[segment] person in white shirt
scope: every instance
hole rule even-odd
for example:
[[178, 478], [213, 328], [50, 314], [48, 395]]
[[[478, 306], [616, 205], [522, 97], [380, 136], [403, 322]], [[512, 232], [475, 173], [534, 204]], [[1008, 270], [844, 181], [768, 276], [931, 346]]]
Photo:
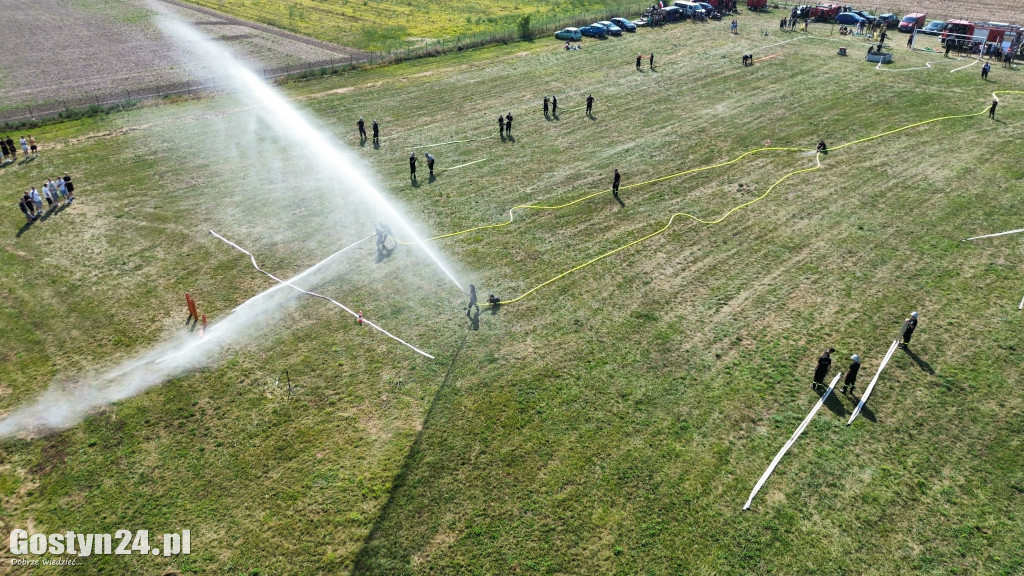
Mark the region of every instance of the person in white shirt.
[[54, 199], [49, 188], [48, 183], [44, 183], [42, 187], [43, 189], [43, 195], [47, 203], [48, 210], [52, 210], [54, 207]]
[[43, 204], [42, 198], [39, 193], [37, 189], [33, 186], [30, 190], [30, 194], [34, 204], [35, 204], [37, 213], [41, 212]]

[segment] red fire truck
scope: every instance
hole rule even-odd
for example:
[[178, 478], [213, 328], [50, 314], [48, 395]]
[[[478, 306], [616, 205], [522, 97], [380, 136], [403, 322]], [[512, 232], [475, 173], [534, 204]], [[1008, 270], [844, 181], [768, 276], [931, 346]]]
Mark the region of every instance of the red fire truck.
[[706, 0], [707, 3], [712, 5], [712, 7], [723, 14], [732, 10], [735, 0]]
[[969, 50], [974, 51], [985, 50], [987, 46], [995, 46], [1003, 53], [1010, 51], [1016, 55], [1021, 50], [1022, 30], [1020, 26], [1003, 23], [989, 22], [974, 22], [962, 20], [952, 20], [947, 22], [946, 27], [941, 36], [941, 41], [943, 45], [950, 43], [953, 48], [960, 50]]
[[809, 17], [815, 21], [824, 22], [833, 21], [838, 14], [842, 12], [844, 8], [843, 6], [828, 4], [820, 4], [810, 9], [809, 13]]

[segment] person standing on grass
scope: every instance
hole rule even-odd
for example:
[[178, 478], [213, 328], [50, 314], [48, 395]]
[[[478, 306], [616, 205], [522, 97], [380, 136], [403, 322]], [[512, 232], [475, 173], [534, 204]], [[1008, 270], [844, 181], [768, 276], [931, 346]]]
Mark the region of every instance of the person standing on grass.
[[56, 181], [51, 178], [47, 182], [47, 186], [50, 190], [52, 196], [54, 200], [59, 206], [61, 197]]
[[548, 115], [549, 111], [549, 98], [546, 94], [543, 99], [543, 111], [546, 117]]
[[554, 94], [551, 98], [552, 108], [552, 114], [553, 116], [557, 116], [557, 98]]
[[649, 67], [653, 72], [654, 66], [653, 64], [654, 60], [654, 53], [652, 52], [649, 57]]
[[69, 194], [63, 179], [62, 178], [58, 178], [54, 180], [58, 190], [58, 192], [63, 200], [70, 202], [68, 198]]
[[6, 139], [6, 142], [11, 155], [12, 161], [16, 161], [16, 149], [15, 144], [12, 138], [8, 135]]
[[434, 164], [435, 160], [433, 156], [428, 152], [426, 152], [425, 156], [427, 163], [430, 177], [434, 177]]
[[19, 208], [25, 216], [29, 225], [30, 225], [34, 222], [34, 218], [28, 202], [27, 204], [24, 196], [19, 199]]
[[363, 117], [360, 117], [357, 123], [357, 125], [361, 141], [365, 141], [367, 137], [367, 133], [365, 129], [365, 123]]
[[829, 348], [819, 357], [814, 375], [814, 381], [810, 388], [817, 390], [819, 386], [824, 387], [824, 380], [827, 374], [831, 364], [830, 354], [836, 351], [834, 348]]
[[990, 118], [994, 119], [995, 117], [996, 110], [998, 103], [998, 99], [994, 98], [991, 104], [989, 111], [989, 118]]
[[851, 363], [846, 374], [842, 391], [843, 394], [853, 394], [856, 380], [860, 367], [860, 360], [858, 354], [851, 355]]
[[63, 177], [63, 181], [69, 197], [68, 204], [69, 204], [75, 199], [74, 192], [74, 186], [72, 182], [72, 179], [66, 171]]
[[28, 142], [25, 136], [20, 137], [20, 144], [23, 151], [23, 153], [26, 157], [27, 158], [29, 154]]
[[30, 224], [36, 220], [32, 213], [32, 202], [26, 202], [24, 196], [17, 199], [17, 208], [25, 215], [25, 219], [29, 220]]
[[505, 132], [505, 120], [503, 116], [499, 114], [498, 120], [499, 128], [499, 136], [504, 140]]
[[588, 95], [587, 99], [586, 100], [586, 113], [588, 116], [591, 115], [594, 99], [592, 95]]
[[642, 54], [638, 54], [636, 58], [636, 70], [641, 70], [641, 64], [643, 56]]
[[375, 118], [371, 123], [373, 141], [375, 144], [378, 143], [379, 133], [379, 125]]
[[506, 132], [507, 136], [511, 137], [511, 130], [513, 121], [513, 117], [511, 113], [512, 112], [508, 112], [505, 118], [506, 122]]
[[621, 180], [621, 176], [617, 168], [614, 171], [612, 191], [615, 198], [619, 198], [618, 192]]
[[37, 189], [34, 186], [30, 188], [30, 195], [33, 202], [35, 206], [37, 214], [41, 214], [43, 205], [43, 201]]
[[29, 213], [32, 217], [33, 221], [38, 218], [35, 209], [34, 203], [29, 192], [25, 192], [22, 197], [22, 201], [26, 206], [29, 211]]
[[990, 63], [986, 62], [981, 69], [981, 77], [984, 81], [988, 79], [988, 75], [991, 68]]
[[473, 307], [477, 305], [477, 296], [475, 286], [476, 285], [470, 284], [469, 301], [466, 314], [470, 317], [470, 312]]
[[379, 253], [385, 248], [385, 244], [387, 235], [382, 222], [378, 222], [375, 226], [376, 244], [376, 248]]
[[43, 195], [47, 203], [48, 212], [54, 208], [54, 199], [51, 195], [49, 187], [49, 182], [42, 184], [43, 191]]
[[918, 313], [915, 311], [911, 313], [910, 317], [905, 320], [901, 333], [902, 342], [902, 346], [906, 349], [918, 324]]
[[28, 137], [28, 141], [31, 153], [35, 156], [38, 156], [38, 151], [36, 142], [34, 138], [30, 134]]
[[409, 158], [410, 174], [411, 180], [416, 181], [416, 157], [415, 152], [412, 152]]
[[0, 164], [5, 163], [10, 153], [5, 139], [0, 138], [0, 153], [3, 156], [0, 156]]

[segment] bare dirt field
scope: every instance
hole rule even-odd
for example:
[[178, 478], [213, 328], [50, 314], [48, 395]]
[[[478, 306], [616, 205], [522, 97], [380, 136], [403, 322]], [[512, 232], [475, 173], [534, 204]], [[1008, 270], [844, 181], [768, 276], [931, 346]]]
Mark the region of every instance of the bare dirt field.
[[[122, 91], [143, 91], [154, 86], [199, 79], [216, 71], [185, 70], [174, 57], [175, 48], [152, 21], [153, 12], [140, 0], [121, 2], [98, 2], [91, 0], [38, 0], [4, 12], [0, 27], [0, 110], [98, 95], [115, 94]], [[178, 2], [160, 2], [162, 6], [197, 24], [207, 34], [224, 42], [255, 68], [276, 68], [332, 59], [360, 58], [357, 51], [220, 15], [209, 10], [184, 7]]]

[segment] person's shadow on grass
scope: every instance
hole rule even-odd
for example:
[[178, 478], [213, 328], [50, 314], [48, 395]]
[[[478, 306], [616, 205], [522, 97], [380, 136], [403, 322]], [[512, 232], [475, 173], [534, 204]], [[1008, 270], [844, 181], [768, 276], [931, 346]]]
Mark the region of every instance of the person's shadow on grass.
[[544, 113], [545, 120], [547, 121], [551, 121], [551, 116], [546, 110]]
[[515, 143], [516, 141], [514, 137], [510, 135], [508, 135], [507, 138], [508, 141], [512, 143]]
[[436, 181], [436, 176], [432, 173], [430, 173], [428, 177], [428, 183], [432, 183]]
[[618, 194], [613, 194], [614, 199], [615, 199], [620, 206], [621, 208], [625, 208], [626, 205]]
[[867, 404], [861, 409], [861, 414], [868, 420], [874, 423], [878, 423], [876, 417], [874, 413]]
[[381, 147], [379, 141], [375, 140], [374, 139], [373, 146], [374, 150], [380, 150]]
[[[877, 423], [876, 417], [873, 411], [869, 408], [868, 404], [865, 404], [860, 413], [867, 419], [873, 423]], [[860, 402], [860, 398], [851, 395], [851, 400], [855, 406]]]
[[595, 121], [598, 119], [593, 114], [588, 112], [586, 115], [591, 121]]
[[911, 350], [910, 350], [908, 346], [904, 346], [903, 350], [919, 368], [931, 375], [936, 374], [930, 364], [923, 360]]
[[470, 330], [475, 331], [479, 331], [480, 311], [479, 306], [474, 306], [474, 310], [472, 314], [467, 308], [467, 316], [470, 320]]
[[36, 156], [29, 156], [20, 162], [19, 165], [23, 165], [31, 162], [35, 160]]
[[[834, 388], [832, 392], [824, 403], [825, 407], [838, 416], [843, 417], [847, 414], [846, 410], [840, 398], [838, 388]], [[824, 392], [820, 393], [824, 395]]]
[[19, 238], [32, 227], [32, 223], [26, 221], [18, 231], [16, 234], [16, 238]]

